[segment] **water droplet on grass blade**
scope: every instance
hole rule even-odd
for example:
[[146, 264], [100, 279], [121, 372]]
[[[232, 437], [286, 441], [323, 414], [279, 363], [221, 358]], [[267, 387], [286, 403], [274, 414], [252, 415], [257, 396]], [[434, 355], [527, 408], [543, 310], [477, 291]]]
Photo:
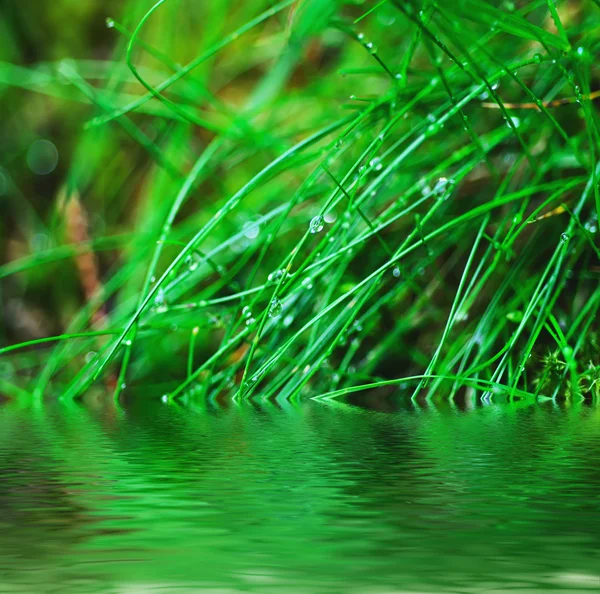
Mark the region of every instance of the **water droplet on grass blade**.
[[185, 259], [185, 263], [189, 270], [192, 271], [196, 270], [198, 267], [198, 262], [195, 256], [191, 254], [189, 254]]
[[371, 159], [370, 163], [368, 164], [376, 171], [380, 171], [383, 167], [380, 158], [374, 157], [376, 158]]
[[566, 233], [562, 233], [560, 239], [561, 243], [568, 243], [570, 239], [570, 236]]
[[161, 313], [167, 311], [166, 293], [162, 287], [160, 287], [155, 297], [154, 302], [154, 308], [156, 312]]
[[307, 277], [303, 279], [302, 283], [301, 283], [303, 288], [309, 290], [313, 288], [313, 283], [311, 277]]
[[562, 349], [562, 353], [565, 358], [567, 361], [571, 361], [573, 359], [574, 351], [572, 347], [568, 345], [565, 345]]
[[260, 230], [260, 225], [256, 222], [246, 221], [243, 226], [243, 229], [245, 237], [252, 239], [256, 238], [259, 234]]
[[115, 24], [115, 22], [112, 18], [108, 17], [107, 17], [105, 21], [106, 27], [109, 28], [114, 28]]
[[427, 136], [432, 136], [438, 133], [440, 129], [440, 125], [437, 123], [431, 123], [427, 128], [425, 132], [426, 137]]
[[268, 281], [273, 282], [275, 282], [279, 280], [283, 277], [285, 273], [285, 269], [278, 269], [268, 275]]
[[368, 50], [370, 54], [374, 54], [377, 53], [377, 46], [371, 42], [369, 42], [365, 44], [366, 49]]
[[436, 183], [432, 191], [435, 196], [442, 198], [447, 196], [449, 192], [452, 188], [455, 182], [451, 179], [444, 177], [440, 177]]
[[401, 276], [401, 272], [399, 267], [397, 266], [396, 266], [392, 269], [392, 273], [394, 277], [398, 278]]
[[322, 231], [324, 227], [324, 217], [321, 215], [316, 215], [310, 222], [309, 229], [312, 234], [318, 233]]
[[281, 301], [277, 298], [273, 298], [271, 301], [268, 315], [270, 316], [268, 317], [276, 317], [280, 316], [283, 310], [283, 307]]
[[508, 320], [514, 323], [520, 323], [523, 319], [523, 312], [518, 310], [514, 310], [516, 311], [508, 312], [506, 315], [507, 320]]

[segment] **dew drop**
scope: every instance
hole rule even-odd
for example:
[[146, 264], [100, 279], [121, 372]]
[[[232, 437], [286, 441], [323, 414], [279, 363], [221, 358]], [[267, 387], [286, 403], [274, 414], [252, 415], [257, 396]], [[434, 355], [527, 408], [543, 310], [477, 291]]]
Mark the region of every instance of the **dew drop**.
[[377, 53], [377, 46], [371, 42], [369, 42], [365, 44], [366, 49], [368, 50], [371, 55], [372, 53], [372, 55]]
[[508, 312], [506, 315], [506, 319], [514, 323], [520, 323], [523, 319], [523, 312], [519, 310], [515, 310], [515, 311]]
[[106, 27], [109, 28], [114, 28], [115, 24], [115, 22], [112, 18], [108, 17], [105, 20]]
[[370, 163], [368, 164], [376, 171], [380, 171], [383, 167], [383, 166], [380, 159], [376, 157], [376, 158], [371, 159]]
[[426, 136], [432, 136], [439, 132], [440, 129], [440, 125], [436, 123], [432, 123], [427, 127], [426, 132]]
[[562, 244], [563, 243], [568, 243], [570, 239], [570, 236], [566, 233], [562, 233], [560, 239]]
[[167, 394], [163, 394], [161, 397], [161, 402], [166, 403], [168, 403], [168, 396]]
[[162, 313], [167, 311], [166, 294], [163, 288], [160, 287], [155, 297], [154, 302], [154, 307], [156, 312]]
[[432, 191], [435, 196], [440, 197], [446, 197], [449, 191], [455, 183], [454, 180], [444, 177], [440, 177], [436, 183]]
[[191, 254], [189, 254], [185, 259], [185, 263], [187, 267], [190, 271], [195, 271], [198, 267], [198, 262], [195, 256]]
[[256, 222], [246, 221], [243, 226], [243, 231], [246, 238], [252, 239], [256, 238], [259, 234], [260, 230], [260, 225]]
[[313, 287], [313, 282], [311, 278], [312, 277], [307, 277], [303, 279], [301, 284], [304, 289], [311, 290]]
[[282, 269], [278, 269], [268, 275], [268, 281], [273, 282], [279, 281], [284, 275], [286, 270]]
[[583, 62], [591, 62], [592, 60], [592, 56], [589, 51], [585, 48], [581, 46], [579, 46], [576, 50], [576, 57]]
[[280, 316], [283, 310], [283, 307], [281, 301], [277, 298], [273, 298], [271, 301], [268, 315], [270, 316], [268, 317], [276, 317]]
[[533, 59], [532, 57], [534, 63], [539, 64], [541, 63], [543, 59], [541, 55], [542, 54], [537, 53], [535, 55], [534, 53]]
[[318, 233], [322, 231], [324, 227], [324, 217], [321, 215], [316, 215], [310, 222], [309, 229], [312, 234]]
[[401, 276], [401, 272], [399, 267], [397, 266], [395, 266], [392, 271], [392, 273], [395, 278], [399, 278]]
[[251, 317], [253, 315], [249, 306], [244, 306], [242, 310], [242, 317], [247, 319]]

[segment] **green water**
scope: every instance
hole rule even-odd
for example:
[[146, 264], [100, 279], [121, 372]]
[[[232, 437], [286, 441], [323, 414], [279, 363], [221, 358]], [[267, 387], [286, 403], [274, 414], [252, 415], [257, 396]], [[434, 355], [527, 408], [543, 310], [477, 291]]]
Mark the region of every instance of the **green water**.
[[231, 593], [235, 592], [388, 594], [404, 592], [600, 592], [600, 407], [562, 408], [549, 404], [522, 407], [488, 406], [468, 410], [407, 408], [387, 413], [314, 404], [286, 408], [245, 405], [224, 410], [198, 410], [168, 406], [130, 406], [123, 410], [56, 405], [33, 410], [7, 405], [0, 407], [0, 592]]

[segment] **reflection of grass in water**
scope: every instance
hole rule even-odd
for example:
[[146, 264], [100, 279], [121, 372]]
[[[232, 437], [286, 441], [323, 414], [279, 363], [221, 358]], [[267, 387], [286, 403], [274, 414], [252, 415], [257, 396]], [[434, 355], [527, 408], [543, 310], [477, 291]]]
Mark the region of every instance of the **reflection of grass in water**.
[[[136, 408], [92, 410], [68, 405], [24, 411], [10, 405], [0, 408], [0, 453], [12, 462], [4, 484], [11, 490], [24, 485], [40, 496], [25, 531], [22, 524], [6, 525], [13, 508], [5, 508], [2, 523], [4, 544], [0, 556], [13, 554], [11, 580], [51, 578], [53, 588], [69, 580], [93, 578], [101, 583], [164, 582], [171, 584], [199, 583], [241, 589], [246, 576], [257, 572], [283, 585], [304, 585], [304, 591], [331, 592], [331, 579], [345, 586], [344, 591], [365, 592], [368, 586], [412, 583], [414, 591], [456, 591], [465, 580], [483, 590], [486, 580], [508, 584], [519, 580], [530, 588], [569, 575], [592, 575], [599, 535], [594, 531], [599, 408], [584, 407], [562, 410], [553, 405], [485, 407], [462, 414], [442, 406], [389, 415], [352, 408], [332, 412], [327, 406], [310, 404], [288, 409], [244, 403], [228, 410], [197, 413], [192, 409], [138, 404]], [[14, 472], [26, 467], [35, 458], [37, 474]], [[39, 551], [30, 544], [36, 527]]]
[[[8, 208], [20, 231], [4, 242], [9, 255], [0, 272], [7, 301], [2, 388], [9, 396], [55, 394], [72, 399], [102, 380], [118, 395], [127, 387], [156, 382], [158, 396], [295, 398], [300, 395], [341, 394], [365, 386], [414, 394], [456, 393], [465, 387], [498, 398], [598, 394], [598, 341], [593, 321], [600, 305], [596, 235], [599, 201], [595, 109], [596, 7], [591, 3], [504, 5], [499, 9], [477, 0], [441, 4], [418, 12], [395, 0], [369, 8], [324, 0], [284, 1], [272, 6], [257, 0], [234, 9], [223, 1], [189, 11], [177, 3], [159, 2], [146, 13], [133, 0], [99, 37], [116, 45], [111, 57], [25, 66], [17, 48], [0, 67], [6, 100], [23, 128], [32, 109], [46, 128], [60, 116], [40, 111], [40, 95], [68, 124], [63, 141], [76, 143], [72, 158], [50, 179], [51, 209], [34, 197], [31, 174], [19, 169], [18, 159], [2, 170]], [[13, 138], [14, 150], [29, 143], [29, 130]]]

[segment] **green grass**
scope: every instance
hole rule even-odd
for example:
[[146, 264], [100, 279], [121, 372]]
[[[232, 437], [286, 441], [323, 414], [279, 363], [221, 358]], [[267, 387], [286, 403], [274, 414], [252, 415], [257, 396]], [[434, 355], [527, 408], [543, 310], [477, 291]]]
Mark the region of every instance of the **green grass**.
[[[119, 400], [130, 392], [163, 399], [332, 398], [367, 389], [415, 398], [454, 398], [473, 390], [488, 398], [598, 398], [600, 369], [597, 315], [600, 306], [598, 224], [600, 185], [598, 109], [595, 92], [599, 89], [600, 3], [592, 1], [481, 2], [477, 0], [344, 2], [325, 0], [192, 3], [188, 1], [126, 2], [104, 15], [102, 5], [76, 14], [74, 2], [62, 0], [62, 23], [81, 23], [76, 57], [63, 49], [63, 29], [49, 7], [39, 20], [54, 23], [55, 39], [35, 61], [27, 57], [24, 38], [36, 44], [36, 16], [15, 7], [4, 25], [10, 41], [0, 57], [0, 98], [12, 116], [1, 124], [5, 147], [0, 178], [2, 221], [0, 389], [10, 397], [75, 399], [96, 392]], [[33, 140], [48, 137], [59, 149], [59, 167], [44, 177], [31, 171]]]

